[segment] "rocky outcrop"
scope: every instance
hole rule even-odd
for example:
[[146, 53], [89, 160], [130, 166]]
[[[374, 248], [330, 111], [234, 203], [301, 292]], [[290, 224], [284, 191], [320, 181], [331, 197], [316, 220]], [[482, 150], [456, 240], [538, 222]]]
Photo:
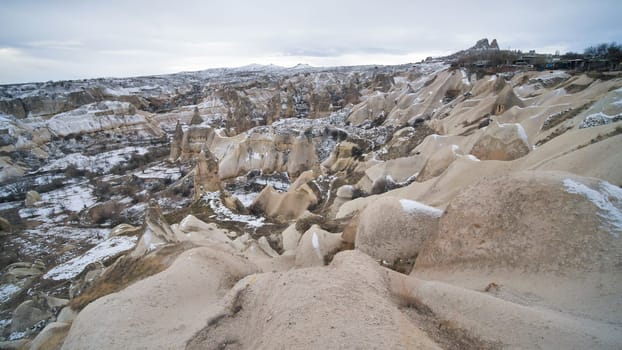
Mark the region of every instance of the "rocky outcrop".
[[296, 249], [296, 256], [295, 263], [297, 267], [321, 266], [326, 265], [331, 261], [335, 254], [344, 248], [344, 243], [339, 233], [331, 233], [322, 229], [318, 225], [314, 225], [302, 235]]
[[182, 127], [178, 119], [173, 135], [170, 146], [171, 148], [169, 159], [170, 162], [174, 162], [181, 156], [182, 152], [182, 145], [184, 134]]
[[320, 198], [318, 193], [307, 180], [309, 182], [309, 176], [314, 173], [310, 172], [303, 173], [295, 183], [291, 185], [288, 191], [284, 193], [277, 192], [273, 187], [269, 185], [264, 188], [259, 195], [253, 202], [250, 207], [251, 211], [260, 212], [266, 216], [275, 220], [284, 222], [299, 218], [305, 211], [319, 202]]
[[163, 216], [162, 211], [157, 202], [153, 201], [150, 203], [145, 216], [143, 227], [143, 232], [135, 248], [131, 253], [131, 256], [136, 257], [140, 257], [158, 248], [167, 244], [179, 242], [180, 238], [171, 228]]
[[81, 135], [90, 133], [107, 131], [118, 132], [123, 132], [129, 130], [151, 136], [162, 136], [163, 133], [159, 126], [143, 115], [137, 112], [135, 107], [129, 103], [125, 102], [121, 102], [104, 101], [94, 104], [84, 105], [73, 111], [57, 114], [46, 122], [47, 127], [54, 136], [61, 137], [65, 137], [71, 135]]
[[41, 195], [37, 192], [33, 190], [31, 190], [26, 193], [25, 204], [28, 207], [32, 207], [42, 200]]
[[355, 248], [367, 254], [376, 259], [384, 261], [388, 264], [394, 264], [400, 261], [413, 260], [419, 253], [425, 240], [434, 235], [438, 229], [438, 221], [443, 211], [415, 201], [390, 197], [384, 197], [367, 206], [360, 215], [355, 242]]
[[118, 293], [110, 294], [95, 301], [82, 310], [74, 321], [70, 331], [63, 345], [63, 349], [73, 349], [96, 348], [100, 349], [119, 348], [184, 348], [188, 340], [205, 325], [206, 320], [217, 313], [217, 303], [220, 298], [231, 285], [243, 277], [258, 271], [256, 267], [246, 259], [232, 252], [208, 247], [202, 247], [189, 250], [181, 254], [170, 267], [163, 272], [135, 283]]
[[322, 163], [322, 166], [330, 170], [330, 172], [351, 171], [358, 165], [358, 162], [361, 158], [362, 151], [358, 144], [346, 141], [338, 144], [335, 147], [328, 158]]
[[510, 269], [528, 272], [544, 272], [567, 273], [571, 271], [598, 271], [612, 273], [617, 269], [614, 256], [622, 251], [622, 245], [618, 237], [622, 234], [621, 205], [622, 191], [617, 187], [605, 182], [558, 172], [523, 172], [506, 176], [482, 180], [466, 189], [450, 202], [445, 215], [441, 218], [439, 232], [432, 236], [421, 250], [416, 262], [416, 269], [432, 269], [459, 266], [463, 269]]
[[397, 307], [390, 301], [383, 274], [375, 262], [359, 252], [345, 252], [337, 255], [328, 268], [319, 267], [291, 270], [279, 273], [270, 273], [250, 276], [240, 281], [224, 298], [221, 311], [209, 319], [203, 329], [191, 338], [186, 349], [213, 349], [225, 344], [234, 344], [240, 348], [267, 349], [292, 348], [313, 349], [346, 348], [440, 349], [425, 333], [415, 327]]
[[500, 160], [507, 161], [516, 159], [522, 157], [530, 152], [531, 148], [527, 135], [521, 124], [500, 124], [493, 120], [476, 142], [471, 150], [471, 154], [482, 160]]
[[198, 107], [195, 107], [194, 109], [192, 118], [190, 122], [190, 125], [198, 125], [204, 122], [203, 121], [203, 120], [199, 114], [199, 112]]
[[220, 191], [223, 189], [219, 178], [219, 167], [218, 162], [214, 155], [208, 150], [202, 150], [197, 157], [197, 164], [195, 168], [194, 181], [194, 192], [195, 190], [194, 199], [195, 201], [201, 198], [205, 192], [211, 192]]

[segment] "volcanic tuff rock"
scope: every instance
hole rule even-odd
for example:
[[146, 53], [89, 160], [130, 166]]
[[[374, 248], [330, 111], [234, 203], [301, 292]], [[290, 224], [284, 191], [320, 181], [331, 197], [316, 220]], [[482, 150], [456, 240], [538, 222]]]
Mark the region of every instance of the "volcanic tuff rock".
[[355, 240], [355, 248], [376, 259], [392, 264], [400, 260], [414, 259], [419, 253], [424, 242], [438, 230], [438, 221], [442, 211], [411, 200], [385, 197], [367, 206], [361, 213]]

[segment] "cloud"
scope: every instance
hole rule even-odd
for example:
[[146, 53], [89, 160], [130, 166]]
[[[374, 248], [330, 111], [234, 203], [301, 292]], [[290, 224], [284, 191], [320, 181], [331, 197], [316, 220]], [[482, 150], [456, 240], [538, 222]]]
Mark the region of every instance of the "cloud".
[[148, 3], [117, 0], [89, 2], [74, 0], [55, 2], [39, 0], [0, 2], [0, 47], [16, 49], [19, 53], [5, 53], [0, 70], [0, 82], [170, 73], [179, 70], [202, 69], [221, 66], [235, 66], [253, 63], [289, 65], [301, 62], [317, 65], [360, 64], [391, 64], [411, 61], [436, 53], [450, 53], [469, 47], [482, 37], [497, 38], [502, 49], [580, 51], [588, 45], [622, 39], [622, 25], [618, 18], [622, 5], [619, 0], [573, 1], [552, 0], [548, 1], [527, 0], [510, 3], [493, 0], [483, 0], [477, 3], [461, 1], [388, 0], [381, 2], [318, 0], [306, 2], [272, 0], [252, 1], [234, 0], [220, 1], [180, 0], [173, 4], [167, 0], [153, 0]]
[[43, 40], [39, 41], [28, 42], [24, 45], [31, 48], [39, 49], [50, 50], [76, 50], [80, 49], [83, 45], [80, 41], [72, 40]]

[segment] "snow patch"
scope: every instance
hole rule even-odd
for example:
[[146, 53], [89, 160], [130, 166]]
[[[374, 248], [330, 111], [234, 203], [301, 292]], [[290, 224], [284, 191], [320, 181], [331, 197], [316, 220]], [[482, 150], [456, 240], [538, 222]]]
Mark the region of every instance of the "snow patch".
[[614, 116], [610, 116], [602, 112], [591, 114], [585, 117], [581, 124], [579, 126], [580, 129], [609, 124], [613, 122], [618, 122], [616, 121], [622, 120], [622, 113]]
[[138, 237], [128, 236], [115, 236], [100, 243], [88, 251], [84, 254], [55, 267], [46, 273], [42, 278], [56, 280], [66, 280], [71, 279], [81, 273], [88, 264], [99, 261], [102, 261], [108, 258], [116, 256], [118, 254], [131, 249], [135, 246]]
[[25, 337], [26, 333], [25, 331], [23, 332], [14, 332], [9, 335], [8, 340], [8, 341], [12, 341], [21, 339]]
[[13, 284], [6, 284], [1, 286], [0, 287], [0, 304], [5, 302], [9, 300], [14, 294], [20, 291], [19, 287]]
[[221, 221], [232, 221], [245, 223], [248, 226], [257, 228], [264, 225], [265, 218], [249, 215], [237, 214], [233, 212], [223, 204], [220, 198], [220, 191], [210, 192], [205, 193], [202, 200], [207, 202], [214, 213], [215, 213], [214, 218]]
[[323, 257], [320, 249], [319, 238], [316, 232], [313, 232], [312, 237], [312, 245], [316, 254], [317, 255], [319, 259], [323, 260]]
[[618, 239], [622, 228], [622, 189], [605, 181], [600, 182], [597, 191], [581, 183], [568, 179], [564, 179], [563, 184], [567, 192], [569, 193], [582, 195], [592, 202], [595, 206], [599, 208], [599, 216], [607, 222], [610, 234]]
[[423, 213], [435, 217], [439, 217], [442, 215], [443, 211], [439, 209], [429, 206], [419, 202], [405, 199], [399, 199], [400, 203], [404, 211], [409, 214], [419, 213]]

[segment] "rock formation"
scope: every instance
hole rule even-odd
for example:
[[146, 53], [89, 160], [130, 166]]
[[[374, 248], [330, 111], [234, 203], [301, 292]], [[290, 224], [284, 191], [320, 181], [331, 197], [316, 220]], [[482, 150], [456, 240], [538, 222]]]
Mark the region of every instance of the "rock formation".
[[213, 154], [208, 150], [202, 150], [197, 158], [197, 164], [195, 169], [194, 182], [194, 190], [195, 188], [194, 201], [200, 199], [205, 192], [213, 192], [222, 190], [222, 186], [219, 179], [219, 165]]
[[423, 243], [438, 230], [438, 221], [441, 215], [442, 211], [415, 201], [390, 197], [385, 197], [367, 206], [361, 213], [355, 240], [355, 248], [378, 260], [384, 261], [388, 264], [394, 264], [403, 261], [410, 260], [414, 262], [422, 248]]

